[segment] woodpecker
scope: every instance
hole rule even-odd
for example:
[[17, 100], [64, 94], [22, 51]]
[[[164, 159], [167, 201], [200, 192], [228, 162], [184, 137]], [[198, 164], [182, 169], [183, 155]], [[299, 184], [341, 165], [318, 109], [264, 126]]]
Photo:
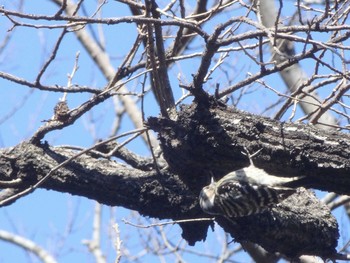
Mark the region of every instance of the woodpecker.
[[236, 217], [241, 217], [260, 213], [272, 207], [285, 199], [296, 191], [295, 187], [298, 187], [304, 177], [302, 176], [298, 177], [286, 178], [274, 176], [267, 173], [253, 164], [251, 157], [255, 156], [260, 150], [252, 156], [248, 155], [250, 162], [249, 166], [229, 173], [222, 178], [217, 182], [212, 181], [210, 185], [204, 187], [200, 192], [199, 201], [201, 207], [204, 212], [214, 215], [222, 215], [229, 218]]

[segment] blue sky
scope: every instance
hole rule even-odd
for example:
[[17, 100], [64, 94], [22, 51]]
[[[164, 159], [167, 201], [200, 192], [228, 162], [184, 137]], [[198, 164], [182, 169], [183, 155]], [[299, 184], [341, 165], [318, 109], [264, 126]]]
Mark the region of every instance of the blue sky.
[[[19, 200], [14, 205], [0, 209], [0, 223], [1, 229], [18, 234], [33, 240], [56, 256], [59, 262], [94, 262], [86, 247], [82, 244], [82, 240], [91, 238], [91, 227], [95, 202], [85, 198], [39, 189], [33, 193]], [[53, 108], [62, 94], [29, 89], [0, 78], [0, 148], [11, 147], [29, 138], [44, 121], [53, 116]], [[10, 42], [0, 55], [0, 71], [7, 72], [32, 81], [50, 54], [60, 30], [32, 29], [17, 27], [13, 32]], [[73, 68], [76, 53], [80, 51], [79, 68], [73, 82], [96, 88], [101, 88], [108, 83], [72, 33], [63, 41], [63, 47], [59, 52], [57, 58], [43, 77], [43, 81], [47, 84], [67, 85], [67, 75]], [[66, 129], [53, 132], [45, 137], [52, 145], [69, 144], [89, 148], [96, 140], [110, 135], [114, 116], [113, 103], [109, 100], [82, 117], [76, 124]], [[141, 251], [140, 242], [143, 234], [153, 230], [138, 229], [122, 222], [123, 217], [137, 224], [138, 217], [134, 212], [120, 208], [103, 207], [103, 248], [110, 263], [115, 259], [115, 251], [109, 237], [111, 231], [109, 223], [112, 217], [119, 225], [124, 244], [132, 255]], [[111, 55], [112, 63], [117, 66], [122, 56], [130, 47], [136, 33], [135, 29], [131, 24], [125, 27], [117, 26], [102, 26], [106, 36], [106, 48]], [[242, 109], [258, 113], [268, 104], [277, 99], [269, 90], [258, 90], [245, 97], [238, 106]], [[11, 244], [0, 241], [0, 262], [40, 262], [22, 250]], [[217, 226], [214, 233], [209, 230], [206, 243], [199, 243], [193, 248], [209, 253], [220, 254], [220, 241], [225, 236]], [[174, 88], [178, 86], [177, 73], [181, 69], [183, 79], [189, 81], [199, 59], [192, 63], [176, 63], [169, 75]], [[36, 0], [36, 4], [25, 1], [24, 12], [40, 14], [53, 14], [53, 6], [50, 1]], [[104, 16], [117, 16], [128, 11], [110, 0], [110, 8], [103, 9]], [[72, 108], [89, 99], [89, 94], [68, 94], [68, 104]], [[180, 231], [177, 226], [169, 226], [165, 229], [175, 244], [181, 240]], [[0, 43], [11, 27], [7, 18], [0, 16]], [[143, 143], [138, 140], [127, 146], [132, 150], [142, 155], [149, 155]], [[349, 233], [347, 224], [341, 223], [347, 220], [342, 209], [338, 209], [336, 213], [342, 233]], [[234, 70], [242, 75], [249, 71], [255, 71], [242, 63], [237, 63]], [[121, 131], [133, 130], [133, 126], [127, 118], [123, 118]], [[15, 9], [17, 1], [0, 0], [0, 4], [10, 9]], [[279, 76], [267, 77], [270, 84], [278, 84], [284, 90]], [[147, 107], [147, 115], [157, 115], [159, 111], [156, 106]], [[88, 12], [95, 9], [96, 5], [95, 1], [85, 1]], [[155, 105], [153, 95], [146, 95], [146, 105]], [[154, 256], [150, 254], [142, 258], [142, 262], [155, 262]], [[188, 253], [186, 259], [190, 262], [199, 256]], [[213, 82], [220, 81], [222, 76], [213, 74]], [[130, 83], [130, 89], [139, 89], [138, 83]], [[177, 100], [181, 95], [181, 89], [175, 89]], [[235, 257], [238, 262], [247, 258], [243, 255]], [[154, 222], [150, 219], [142, 219], [142, 223]], [[174, 261], [174, 257], [168, 256], [168, 260]], [[129, 36], [119, 39], [120, 34]], [[308, 69], [306, 60], [303, 64]]]
[[[82, 244], [82, 240], [91, 238], [91, 229], [95, 202], [82, 197], [73, 196], [68, 194], [38, 189], [33, 193], [0, 210], [0, 221], [1, 229], [23, 236], [34, 241], [57, 257], [58, 262], [94, 262], [86, 247]], [[23, 86], [0, 79], [0, 144], [1, 148], [13, 146], [28, 138], [42, 125], [42, 121], [52, 118], [53, 108], [62, 94], [35, 90], [31, 90]], [[48, 57], [60, 31], [42, 29], [38, 30], [18, 27], [14, 31], [7, 47], [0, 55], [0, 66], [1, 70], [33, 81], [41, 67]], [[80, 44], [75, 41], [75, 36], [71, 34], [63, 41], [64, 49], [58, 53], [57, 58], [49, 68], [43, 79], [46, 84], [54, 84], [65, 85], [67, 81], [67, 74], [72, 71], [76, 52], [80, 52], [79, 64], [80, 68], [76, 74], [73, 82], [101, 89], [107, 82]], [[65, 129], [50, 133], [45, 139], [54, 145], [68, 144], [85, 147], [91, 146], [95, 140], [110, 135], [113, 118], [113, 105], [110, 100], [102, 105], [97, 106], [94, 110], [81, 118], [76, 124]], [[125, 247], [130, 250], [130, 254], [137, 254], [142, 248], [139, 243], [140, 230], [121, 221], [124, 217], [132, 222], [138, 219], [137, 213], [121, 208], [115, 208], [113, 212], [110, 207], [103, 207], [104, 225], [102, 229], [103, 248], [109, 262], [113, 262], [115, 258], [115, 251], [109, 236], [111, 232], [110, 223], [111, 217], [118, 222]], [[0, 262], [39, 262], [37, 258], [12, 244], [0, 241]], [[129, 46], [128, 37], [118, 42], [107, 41], [106, 46], [112, 55], [118, 59]], [[36, 6], [25, 3], [24, 11], [38, 14], [47, 13], [52, 13], [52, 5], [47, 1], [41, 1]], [[69, 94], [68, 99], [68, 105], [72, 108], [89, 99], [89, 94]], [[134, 151], [144, 155], [149, 154], [142, 143], [136, 141], [127, 146]], [[0, 36], [4, 37], [11, 24], [4, 17], [0, 17]], [[177, 243], [181, 239], [179, 226], [171, 226], [166, 228], [168, 232], [174, 232], [173, 241]], [[209, 241], [196, 246], [208, 250], [215, 246], [216, 242]], [[133, 126], [125, 117], [120, 131], [130, 130]], [[15, 9], [15, 4], [8, 1], [0, 1], [6, 8]], [[142, 256], [142, 262], [154, 262], [154, 255]], [[109, 34], [119, 34], [120, 29], [107, 27]], [[159, 114], [156, 106], [147, 111], [153, 114]], [[152, 95], [145, 99], [154, 103]], [[123, 12], [123, 10], [116, 8], [113, 12]]]

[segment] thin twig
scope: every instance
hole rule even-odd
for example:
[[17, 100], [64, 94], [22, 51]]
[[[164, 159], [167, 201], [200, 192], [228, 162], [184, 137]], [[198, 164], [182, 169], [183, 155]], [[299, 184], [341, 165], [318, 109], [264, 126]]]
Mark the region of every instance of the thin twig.
[[167, 225], [172, 225], [182, 223], [188, 223], [202, 221], [213, 221], [216, 219], [214, 218], [195, 218], [193, 219], [175, 220], [173, 221], [157, 223], [146, 225], [135, 224], [130, 222], [125, 219], [122, 219], [122, 221], [126, 224], [131, 225], [138, 228], [149, 228], [162, 226]]

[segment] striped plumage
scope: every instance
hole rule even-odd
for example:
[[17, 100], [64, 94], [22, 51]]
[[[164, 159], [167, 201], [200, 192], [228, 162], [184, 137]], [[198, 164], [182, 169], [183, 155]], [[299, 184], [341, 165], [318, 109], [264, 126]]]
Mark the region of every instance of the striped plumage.
[[222, 178], [217, 182], [213, 182], [209, 185], [204, 187], [200, 193], [199, 199], [202, 210], [209, 214], [218, 215], [222, 215], [228, 217], [240, 217], [260, 213], [273, 206], [279, 203], [295, 192], [295, 188], [303, 185], [305, 177], [284, 177], [274, 176], [267, 173], [262, 169], [255, 167], [251, 158], [259, 152], [260, 150], [253, 155], [248, 155], [250, 162], [249, 166], [229, 173]]
[[200, 194], [200, 205], [204, 212], [215, 215], [223, 215], [229, 217], [241, 217], [250, 215], [260, 213], [280, 202], [296, 191], [294, 189], [281, 187], [277, 188], [271, 188], [267, 186], [244, 183], [234, 180], [233, 181], [231, 176], [222, 178], [219, 182], [214, 182], [203, 188]]

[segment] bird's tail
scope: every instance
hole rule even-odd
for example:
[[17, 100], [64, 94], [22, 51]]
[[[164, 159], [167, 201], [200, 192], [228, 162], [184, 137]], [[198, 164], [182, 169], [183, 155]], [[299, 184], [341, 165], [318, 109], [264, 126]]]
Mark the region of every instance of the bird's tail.
[[298, 176], [300, 177], [287, 178], [291, 180], [286, 180], [285, 184], [284, 182], [283, 185], [284, 187], [293, 188], [303, 187], [306, 188], [310, 188], [312, 187], [312, 183], [311, 182], [310, 177], [306, 176]]

